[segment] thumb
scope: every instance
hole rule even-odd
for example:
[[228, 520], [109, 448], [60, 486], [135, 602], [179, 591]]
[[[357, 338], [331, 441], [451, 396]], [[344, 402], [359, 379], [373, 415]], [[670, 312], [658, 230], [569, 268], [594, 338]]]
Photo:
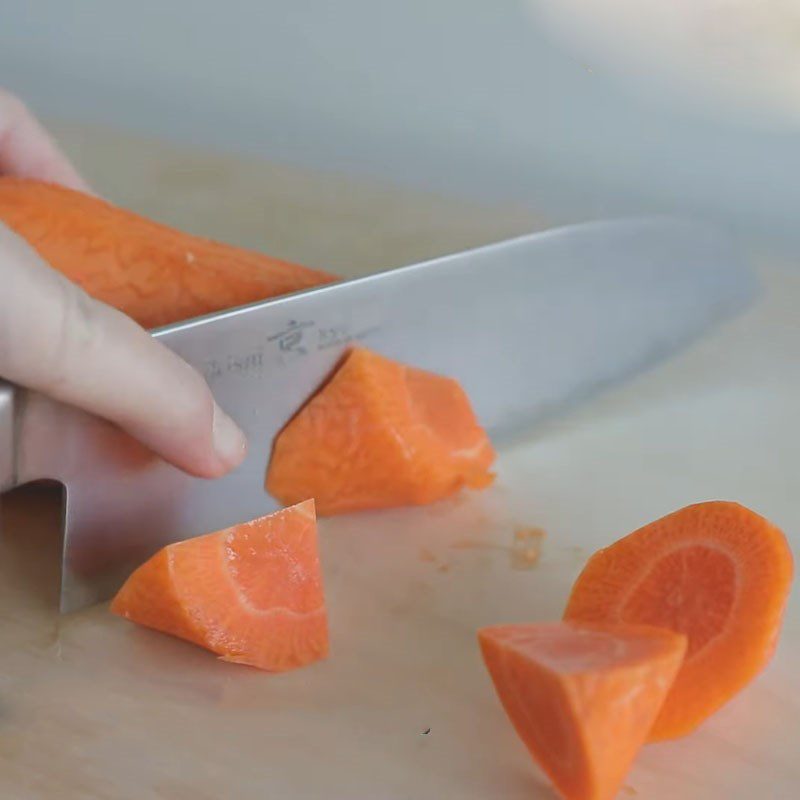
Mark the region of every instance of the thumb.
[[114, 422], [171, 463], [188, 472], [203, 477], [219, 477], [240, 464], [246, 453], [246, 439], [236, 424], [215, 402], [208, 386], [199, 373], [121, 312], [93, 299], [59, 273], [51, 269], [23, 240], [0, 224], [0, 376]]

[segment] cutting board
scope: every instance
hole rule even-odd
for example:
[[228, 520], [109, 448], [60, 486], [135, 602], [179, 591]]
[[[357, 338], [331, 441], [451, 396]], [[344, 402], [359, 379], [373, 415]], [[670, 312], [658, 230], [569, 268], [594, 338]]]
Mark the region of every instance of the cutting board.
[[[198, 648], [115, 619], [103, 605], [65, 618], [56, 614], [59, 496], [49, 487], [23, 488], [4, 502], [0, 546], [0, 796], [22, 800], [96, 798], [119, 800], [246, 800], [269, 797], [369, 800], [415, 800], [440, 797], [525, 799], [554, 797], [514, 734], [496, 700], [476, 648], [475, 631], [481, 625], [559, 617], [572, 581], [592, 550], [675, 508], [712, 497], [739, 500], [781, 524], [800, 554], [800, 505], [796, 501], [800, 431], [794, 419], [800, 403], [800, 270], [764, 264], [765, 294], [756, 307], [671, 361], [501, 449], [497, 486], [422, 509], [363, 514], [321, 521], [320, 536], [332, 633], [332, 657], [307, 669], [277, 676], [222, 662]], [[792, 596], [782, 641], [772, 665], [744, 694], [689, 739], [645, 748], [620, 796], [658, 800], [791, 800], [800, 784], [800, 602]], [[393, 239], [392, 220], [413, 217], [406, 204], [444, 209], [448, 203], [368, 186], [360, 196], [353, 185], [341, 199], [330, 187], [343, 178], [300, 175], [292, 185], [290, 169], [279, 168], [287, 185], [306, 186], [317, 213], [304, 219], [300, 200], [285, 247], [295, 258], [315, 235], [338, 242], [326, 265], [344, 263], [348, 241], [362, 235], [371, 241], [354, 259], [354, 272], [398, 262], [418, 245], [407, 232]], [[473, 210], [465, 245], [541, 224], [512, 212]], [[442, 213], [442, 239], [437, 243], [435, 210], [426, 219], [429, 253], [457, 247], [459, 206]], [[163, 165], [180, 156], [166, 147], [118, 139], [117, 147], [142, 163]], [[236, 229], [236, 180], [218, 167], [219, 216]], [[168, 180], [160, 188], [162, 218], [170, 195], [178, 209], [186, 183], [170, 192]], [[545, 531], [539, 554], [519, 532], [536, 528]], [[329, 186], [330, 207], [320, 204], [317, 186]], [[360, 234], [365, 218], [381, 222]], [[267, 225], [262, 246], [270, 250]]]

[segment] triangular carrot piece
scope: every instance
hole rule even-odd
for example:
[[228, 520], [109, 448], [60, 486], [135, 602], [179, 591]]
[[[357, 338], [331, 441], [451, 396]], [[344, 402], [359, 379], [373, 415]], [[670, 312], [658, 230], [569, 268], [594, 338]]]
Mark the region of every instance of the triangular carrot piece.
[[397, 506], [426, 504], [452, 494], [465, 486], [482, 489], [494, 479], [489, 469], [496, 456], [489, 440], [476, 418], [465, 393], [455, 380], [406, 366], [362, 348], [354, 348], [328, 382], [288, 424], [276, 439], [266, 482], [267, 489], [283, 503], [297, 502], [301, 498], [314, 496], [320, 515]]
[[530, 753], [566, 800], [610, 800], [615, 797], [641, 745], [645, 740], [683, 659], [687, 640], [679, 634], [644, 626], [561, 623], [499, 626], [481, 629], [478, 634], [483, 656], [503, 706]]
[[686, 634], [689, 642], [686, 660], [655, 724], [650, 739], [657, 740], [688, 734], [748, 684], [767, 664], [775, 648], [793, 574], [793, 558], [783, 532], [763, 518], [737, 503], [717, 501], [691, 505], [648, 525], [595, 554], [575, 582], [564, 618], [592, 622], [623, 622], [655, 625]]
[[210, 650], [224, 659], [276, 672], [306, 665], [328, 655], [328, 631], [317, 545], [316, 524], [313, 501], [308, 501], [268, 516], [165, 547], [132, 574], [112, 602], [111, 611], [140, 624], [183, 638]]

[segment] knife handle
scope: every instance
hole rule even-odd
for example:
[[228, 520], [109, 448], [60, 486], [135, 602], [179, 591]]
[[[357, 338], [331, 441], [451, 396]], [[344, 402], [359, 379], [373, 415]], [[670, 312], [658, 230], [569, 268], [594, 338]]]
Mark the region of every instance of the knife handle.
[[0, 493], [17, 486], [17, 457], [19, 404], [21, 393], [14, 385], [0, 379]]

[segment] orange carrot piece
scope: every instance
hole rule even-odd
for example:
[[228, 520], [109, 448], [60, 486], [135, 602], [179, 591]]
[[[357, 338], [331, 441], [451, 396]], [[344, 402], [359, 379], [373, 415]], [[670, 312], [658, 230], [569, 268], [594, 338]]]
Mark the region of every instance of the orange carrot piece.
[[287, 425], [276, 439], [266, 482], [267, 490], [284, 503], [297, 502], [300, 498], [314, 496], [320, 515], [396, 506], [426, 504], [455, 493], [464, 486], [482, 488], [494, 479], [488, 470], [496, 456], [488, 437], [477, 421], [466, 395], [456, 381], [403, 365], [360, 347], [352, 350], [333, 376]]
[[593, 555], [576, 582], [565, 613], [565, 619], [589, 622], [623, 622], [656, 625], [687, 635], [689, 643], [687, 657], [651, 733], [652, 741], [687, 735], [747, 685], [768, 663], [776, 645], [793, 573], [793, 560], [786, 538], [778, 528], [745, 507], [732, 502], [708, 502], [686, 507], [642, 528]]
[[531, 754], [566, 800], [610, 800], [616, 796], [638, 751], [645, 740], [684, 657], [687, 643], [683, 635], [645, 626], [562, 623], [499, 626], [481, 629], [478, 634], [482, 653], [500, 699], [517, 732]]
[[328, 655], [328, 630], [317, 544], [316, 523], [313, 500], [256, 520], [165, 547], [132, 574], [112, 602], [111, 611], [134, 622], [179, 637], [211, 650], [224, 660], [249, 665], [271, 671], [283, 671], [309, 664]]
[[98, 198], [62, 187], [25, 179], [0, 177], [0, 219], [38, 251], [42, 258], [96, 298], [124, 312], [148, 329], [334, 281], [330, 274], [287, 263], [265, 255], [183, 233], [114, 206]]

